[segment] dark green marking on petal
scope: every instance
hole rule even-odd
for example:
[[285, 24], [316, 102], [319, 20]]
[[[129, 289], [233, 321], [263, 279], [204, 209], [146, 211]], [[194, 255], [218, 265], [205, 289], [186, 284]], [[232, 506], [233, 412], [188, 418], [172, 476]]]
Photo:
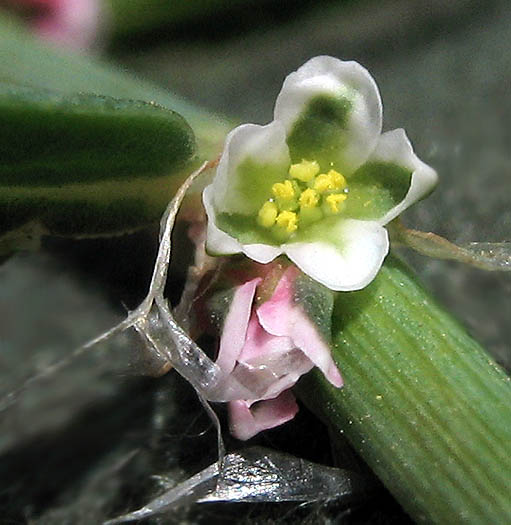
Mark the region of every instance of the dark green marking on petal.
[[216, 216], [216, 223], [217, 227], [231, 236], [243, 244], [257, 244], [278, 245], [270, 230], [262, 227], [257, 224], [255, 216], [248, 216], [240, 214], [235, 214], [221, 213]]
[[342, 250], [343, 244], [343, 240], [339, 233], [339, 222], [342, 222], [344, 218], [342, 214], [326, 217], [302, 229], [298, 229], [296, 233], [292, 238], [290, 242], [323, 242], [333, 245], [340, 250]]
[[315, 281], [305, 274], [300, 274], [295, 282], [294, 300], [304, 308], [305, 312], [328, 343], [331, 341], [332, 316], [334, 305], [334, 292], [326, 287]]
[[195, 153], [195, 142], [192, 130], [181, 116], [172, 111], [150, 103], [86, 94], [64, 96], [51, 91], [0, 84], [0, 180], [2, 185], [34, 187], [75, 183], [89, 183], [93, 181], [114, 179], [123, 182], [130, 178], [159, 176], [181, 170]]
[[291, 157], [293, 163], [297, 163], [304, 159], [318, 161], [323, 172], [343, 161], [340, 157], [343, 147], [343, 139], [347, 125], [352, 104], [349, 98], [343, 96], [337, 97], [330, 95], [322, 95], [312, 98], [296, 121], [287, 139]]
[[271, 188], [274, 183], [283, 181], [286, 177], [287, 173], [288, 165], [276, 164], [263, 164], [259, 163], [252, 158], [248, 157], [236, 167], [237, 172], [235, 177], [232, 182], [232, 191], [229, 191], [226, 204], [228, 210], [230, 207], [229, 199], [237, 199], [232, 204], [238, 209], [241, 204], [246, 214], [256, 214], [264, 203], [272, 196]]
[[409, 189], [411, 182], [412, 171], [396, 164], [379, 162], [369, 162], [357, 170], [349, 180], [349, 193], [344, 205], [343, 216], [366, 220], [379, 219], [404, 199]]

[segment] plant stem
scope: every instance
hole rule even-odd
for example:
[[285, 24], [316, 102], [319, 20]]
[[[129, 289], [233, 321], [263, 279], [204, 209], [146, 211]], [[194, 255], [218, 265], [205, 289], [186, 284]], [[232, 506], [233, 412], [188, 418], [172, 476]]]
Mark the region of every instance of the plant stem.
[[394, 257], [389, 257], [375, 281], [363, 291], [337, 294], [333, 324], [333, 351], [345, 381], [344, 387], [337, 391], [318, 373], [308, 374], [299, 385], [298, 392], [303, 401], [338, 432], [346, 435], [351, 443], [411, 516], [417, 521], [435, 522], [506, 523], [511, 522], [511, 457], [508, 450], [511, 439], [511, 380], [452, 317], [439, 307], [413, 276], [412, 272]]

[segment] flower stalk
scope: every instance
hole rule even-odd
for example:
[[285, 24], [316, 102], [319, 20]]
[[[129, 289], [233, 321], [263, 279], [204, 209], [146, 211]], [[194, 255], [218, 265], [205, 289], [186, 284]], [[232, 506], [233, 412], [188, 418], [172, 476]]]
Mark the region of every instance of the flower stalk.
[[508, 448], [511, 438], [511, 380], [452, 317], [439, 307], [418, 283], [410, 270], [394, 257], [389, 257], [373, 283], [363, 290], [336, 294], [332, 329], [334, 357], [343, 372], [344, 389], [334, 389], [315, 371], [302, 378], [297, 389], [302, 401], [338, 433], [344, 434], [409, 514], [418, 522], [508, 523], [511, 517], [510, 481], [511, 477], [511, 459]]

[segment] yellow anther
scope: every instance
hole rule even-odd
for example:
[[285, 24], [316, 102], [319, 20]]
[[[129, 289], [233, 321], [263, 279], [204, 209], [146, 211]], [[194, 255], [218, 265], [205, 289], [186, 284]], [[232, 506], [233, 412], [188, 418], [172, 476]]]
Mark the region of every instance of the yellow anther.
[[262, 226], [266, 228], [271, 228], [275, 224], [278, 213], [277, 205], [274, 202], [268, 201], [263, 204], [258, 213], [258, 223]]
[[313, 185], [313, 189], [320, 193], [323, 193], [328, 190], [333, 189], [332, 185], [332, 181], [330, 175], [326, 174], [319, 174], [314, 181]]
[[313, 208], [317, 206], [319, 201], [319, 196], [314, 189], [308, 188], [303, 191], [299, 199], [299, 203], [301, 208]]
[[339, 211], [339, 207], [347, 198], [348, 197], [344, 194], [331, 194], [326, 197], [325, 200], [329, 208], [332, 213], [338, 213]]
[[292, 164], [289, 170], [290, 176], [299, 180], [303, 182], [307, 182], [311, 181], [320, 170], [318, 163], [315, 161], [308, 161], [304, 159], [298, 164]]
[[276, 224], [282, 228], [288, 233], [292, 233], [297, 230], [298, 224], [297, 226], [298, 219], [296, 213], [289, 211], [282, 211], [276, 218]]
[[333, 189], [343, 189], [347, 187], [347, 183], [345, 177], [340, 173], [335, 170], [331, 169], [327, 174], [330, 178], [332, 185]]
[[273, 184], [272, 189], [271, 187], [273, 193], [276, 198], [284, 200], [289, 200], [294, 198], [295, 194], [293, 186], [290, 180], [286, 180], [282, 183], [277, 183]]

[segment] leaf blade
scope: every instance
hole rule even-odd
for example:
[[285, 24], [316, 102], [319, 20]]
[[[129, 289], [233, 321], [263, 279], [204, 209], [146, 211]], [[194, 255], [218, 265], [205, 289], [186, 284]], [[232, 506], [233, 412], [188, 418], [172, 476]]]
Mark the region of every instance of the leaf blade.
[[183, 177], [195, 164], [196, 145], [192, 130], [180, 115], [163, 107], [143, 102], [86, 94], [68, 96], [52, 91], [2, 84], [0, 88], [0, 232], [5, 233], [29, 223], [37, 224], [36, 230], [55, 235], [86, 236], [116, 234], [136, 229], [156, 221]]

